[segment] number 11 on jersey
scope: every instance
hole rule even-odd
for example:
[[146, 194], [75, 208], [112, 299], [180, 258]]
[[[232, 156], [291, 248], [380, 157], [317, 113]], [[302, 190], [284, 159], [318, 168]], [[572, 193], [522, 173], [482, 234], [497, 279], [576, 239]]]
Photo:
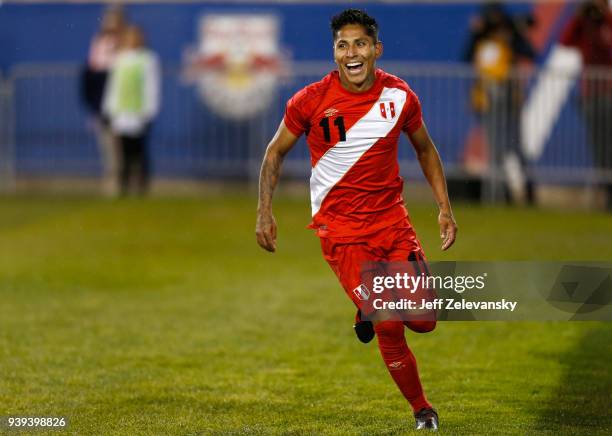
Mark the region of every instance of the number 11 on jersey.
[[[346, 141], [346, 133], [343, 116], [340, 116], [335, 119], [333, 123], [338, 129], [339, 141], [342, 142]], [[318, 125], [323, 129], [324, 138], [326, 142], [331, 142], [331, 135], [329, 117], [324, 117]]]

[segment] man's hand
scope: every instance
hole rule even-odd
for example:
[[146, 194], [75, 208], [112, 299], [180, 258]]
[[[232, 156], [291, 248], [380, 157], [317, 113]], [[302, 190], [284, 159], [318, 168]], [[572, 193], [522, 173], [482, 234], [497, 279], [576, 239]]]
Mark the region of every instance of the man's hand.
[[276, 244], [277, 228], [275, 218], [271, 212], [258, 212], [256, 226], [256, 235], [258, 244], [267, 251], [271, 252], [275, 252], [276, 248]]
[[444, 212], [440, 212], [438, 219], [440, 228], [440, 236], [443, 241], [441, 248], [444, 251], [451, 247], [455, 241], [456, 235], [458, 228], [454, 218], [451, 214]]

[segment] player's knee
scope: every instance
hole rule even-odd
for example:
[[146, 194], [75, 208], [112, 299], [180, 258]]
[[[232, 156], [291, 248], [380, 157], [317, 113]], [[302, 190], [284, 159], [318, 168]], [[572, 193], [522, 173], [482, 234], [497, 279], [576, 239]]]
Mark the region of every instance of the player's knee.
[[413, 320], [415, 321], [407, 321], [406, 326], [410, 329], [418, 333], [425, 333], [430, 332], [434, 330], [436, 326], [436, 320], [417, 320], [419, 321]]
[[386, 321], [382, 321], [375, 324], [374, 329], [379, 339], [397, 340], [404, 337], [404, 326], [402, 322], [396, 321], [392, 321], [388, 320]]

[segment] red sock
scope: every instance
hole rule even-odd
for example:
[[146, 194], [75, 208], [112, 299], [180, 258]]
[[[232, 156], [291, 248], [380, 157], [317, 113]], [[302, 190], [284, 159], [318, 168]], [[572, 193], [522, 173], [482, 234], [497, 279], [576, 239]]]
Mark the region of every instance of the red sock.
[[411, 320], [409, 321], [403, 321], [404, 325], [413, 331], [419, 333], [425, 333], [430, 332], [434, 330], [436, 326], [436, 320]]
[[407, 345], [404, 334], [404, 324], [400, 321], [383, 321], [374, 326], [378, 339], [379, 348], [382, 356], [391, 375], [399, 389], [410, 404], [415, 412], [417, 412], [422, 409], [432, 407], [425, 397], [419, 378], [416, 360], [413, 354]]

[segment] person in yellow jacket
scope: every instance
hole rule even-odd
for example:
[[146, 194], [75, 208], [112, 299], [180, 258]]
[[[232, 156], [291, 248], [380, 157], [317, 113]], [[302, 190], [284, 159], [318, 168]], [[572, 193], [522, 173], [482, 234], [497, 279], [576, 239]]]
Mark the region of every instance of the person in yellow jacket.
[[105, 93], [104, 110], [109, 119], [113, 130], [119, 139], [121, 158], [119, 179], [122, 195], [129, 193], [133, 178], [138, 194], [144, 194], [148, 190], [150, 175], [150, 165], [147, 141], [151, 123], [158, 112], [160, 103], [159, 93], [160, 81], [159, 63], [156, 55], [146, 47], [142, 30], [136, 26], [130, 25], [124, 32], [120, 51], [111, 69], [110, 81]]

